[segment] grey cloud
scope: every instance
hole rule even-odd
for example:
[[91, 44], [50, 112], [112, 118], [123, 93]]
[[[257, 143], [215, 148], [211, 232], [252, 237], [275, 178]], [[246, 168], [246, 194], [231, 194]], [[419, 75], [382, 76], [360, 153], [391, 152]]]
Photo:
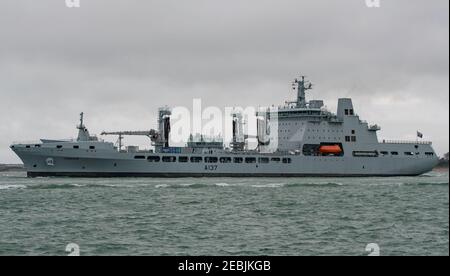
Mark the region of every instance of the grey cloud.
[[63, 0], [7, 0], [0, 2], [0, 115], [7, 119], [0, 127], [0, 161], [17, 161], [7, 147], [12, 140], [73, 136], [78, 111], [85, 110], [91, 130], [131, 128], [139, 129], [153, 127], [157, 107], [165, 104], [190, 106], [192, 97], [201, 97], [206, 105], [270, 105], [295, 97], [289, 89], [289, 81], [301, 72], [308, 75], [317, 86], [309, 97], [325, 99], [332, 109], [338, 97], [353, 97], [360, 113], [364, 118], [383, 125], [382, 137], [406, 138], [420, 128], [433, 141], [440, 154], [448, 150], [449, 82], [448, 0], [421, 1], [413, 0], [381, 1], [382, 8], [368, 9], [363, 0], [336, 1], [332, 0], [285, 1], [251, 0], [214, 1], [200, 0], [184, 1], [82, 0], [80, 9], [66, 9]]

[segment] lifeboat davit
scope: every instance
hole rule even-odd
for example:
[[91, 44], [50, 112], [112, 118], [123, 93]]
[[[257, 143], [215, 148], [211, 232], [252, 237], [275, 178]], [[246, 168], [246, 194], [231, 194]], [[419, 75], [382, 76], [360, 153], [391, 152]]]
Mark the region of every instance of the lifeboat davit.
[[342, 153], [342, 150], [340, 146], [338, 145], [322, 145], [324, 146], [320, 146], [319, 151], [322, 154], [338, 154]]

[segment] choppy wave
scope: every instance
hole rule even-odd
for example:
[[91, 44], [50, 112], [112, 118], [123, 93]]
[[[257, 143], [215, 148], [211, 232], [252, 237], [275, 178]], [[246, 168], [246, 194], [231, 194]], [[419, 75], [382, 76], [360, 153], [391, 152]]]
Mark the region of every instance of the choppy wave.
[[88, 181], [79, 183], [50, 183], [40, 180], [38, 182], [26, 183], [26, 181], [21, 181], [17, 183], [0, 184], [0, 190], [27, 189], [32, 189], [36, 190], [41, 189], [101, 189], [124, 188], [128, 189], [143, 188], [150, 189], [154, 188], [159, 189], [186, 189], [237, 188], [254, 188], [258, 189], [263, 188], [313, 188], [336, 187], [369, 186], [403, 186], [407, 187], [422, 186], [448, 186], [449, 182], [444, 179], [435, 179], [429, 182], [423, 181], [414, 182], [410, 179], [402, 181], [394, 181], [387, 179], [382, 181], [368, 182], [364, 179], [356, 182], [354, 180], [344, 181], [332, 181], [316, 182], [312, 181], [306, 182], [273, 182], [255, 181], [251, 180], [247, 181], [225, 182], [210, 182], [204, 181], [188, 183], [178, 181], [174, 183], [169, 181], [160, 183], [149, 182], [144, 180], [140, 182], [131, 182], [125, 181], [118, 183], [111, 183], [107, 182], [93, 183]]
[[233, 184], [220, 182], [222, 183], [205, 184], [207, 183], [182, 184], [159, 184], [154, 187], [157, 188], [173, 188], [177, 189], [188, 188], [197, 188], [195, 189], [204, 188], [215, 188], [213, 187], [220, 188], [228, 187], [259, 188], [284, 188], [307, 187], [336, 187], [343, 186], [343, 183], [260, 183], [256, 184], [246, 183]]
[[193, 183], [191, 184], [170, 184], [169, 183], [168, 188], [178, 189], [189, 188], [196, 189], [203, 188], [212, 187], [211, 185], [199, 183]]
[[278, 188], [283, 187], [287, 184], [283, 183], [266, 183], [268, 184], [263, 183], [265, 184], [260, 184], [250, 185], [250, 187], [257, 188]]
[[[429, 177], [355, 178], [179, 178], [175, 179], [155, 178], [36, 178], [0, 176], [0, 196], [3, 224], [0, 228], [0, 235], [6, 243], [0, 249], [0, 255], [18, 255], [22, 254], [45, 255], [57, 255], [65, 252], [64, 245], [69, 242], [80, 243], [82, 255], [246, 255], [362, 255], [367, 242], [382, 242], [381, 255], [448, 255], [448, 174]], [[79, 236], [80, 240], [74, 240], [72, 228], [80, 232], [93, 234]], [[49, 233], [60, 233], [49, 239]], [[96, 229], [105, 229], [100, 234]]]
[[421, 183], [416, 183], [416, 185], [421, 186], [449, 186], [449, 182], [419, 182]]
[[285, 186], [290, 188], [301, 187], [337, 187], [344, 186], [344, 184], [343, 183], [335, 182], [328, 182], [326, 183], [290, 183], [285, 185]]
[[25, 187], [28, 189], [66, 189], [81, 188], [87, 186], [87, 185], [72, 183], [74, 184], [63, 183], [65, 184], [43, 184], [29, 185]]
[[59, 189], [65, 189], [94, 188], [136, 188], [144, 185], [120, 184], [92, 184], [88, 183], [84, 184], [72, 183], [64, 183], [60, 184], [52, 183], [47, 184], [14, 184], [0, 185], [0, 190], [15, 189], [24, 189], [39, 190], [43, 190], [50, 189], [48, 190]]
[[222, 187], [226, 187], [235, 186], [227, 183], [215, 183], [215, 186]]
[[154, 187], [156, 188], [166, 188], [170, 186], [171, 185], [165, 184], [159, 184]]
[[215, 183], [209, 184], [203, 183], [183, 184], [161, 184], [155, 185], [155, 188], [201, 188], [220, 187], [229, 187], [242, 186], [237, 184], [233, 184], [221, 182], [219, 183]]
[[18, 184], [16, 185], [0, 185], [0, 190], [18, 189], [24, 189], [28, 187], [25, 185]]

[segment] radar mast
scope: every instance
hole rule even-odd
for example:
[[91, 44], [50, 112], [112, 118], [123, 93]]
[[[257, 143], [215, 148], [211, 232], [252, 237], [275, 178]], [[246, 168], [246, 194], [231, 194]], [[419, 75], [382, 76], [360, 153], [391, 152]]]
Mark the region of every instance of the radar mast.
[[296, 78], [293, 83], [292, 86], [293, 86], [293, 90], [297, 90], [297, 98], [296, 107], [299, 108], [305, 108], [307, 107], [306, 96], [306, 91], [312, 89], [312, 83], [308, 81], [305, 80], [305, 76], [300, 76], [300, 80]]
[[76, 128], [81, 129], [85, 129], [84, 122], [84, 112], [81, 112], [80, 115], [80, 125]]
[[85, 127], [84, 122], [84, 112], [81, 112], [80, 115], [80, 125], [77, 126], [78, 131], [79, 129], [77, 141], [88, 141], [93, 140], [93, 137], [91, 137], [87, 128]]

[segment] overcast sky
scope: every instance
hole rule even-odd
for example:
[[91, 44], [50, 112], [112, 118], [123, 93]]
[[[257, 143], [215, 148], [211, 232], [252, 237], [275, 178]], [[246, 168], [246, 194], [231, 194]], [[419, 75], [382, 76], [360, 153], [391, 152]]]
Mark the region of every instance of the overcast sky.
[[271, 0], [176, 0], [81, 0], [81, 8], [67, 8], [64, 0], [0, 0], [0, 163], [20, 163], [8, 146], [14, 141], [48, 138], [68, 138], [76, 136], [75, 126], [80, 111], [86, 112], [86, 122], [92, 133], [108, 130], [155, 128], [157, 107], [165, 105], [190, 107], [194, 98], [201, 98], [205, 106], [262, 105], [278, 104], [296, 97], [290, 88], [290, 81], [301, 73], [307, 75], [316, 86], [307, 97], [325, 100], [328, 107], [333, 110], [339, 97], [352, 97], [357, 113], [364, 119], [381, 125], [380, 139], [415, 139], [416, 130], [423, 132], [425, 140], [432, 140], [440, 156], [449, 149], [449, 0], [381, 0], [381, 8], [368, 8], [363, 0]]

